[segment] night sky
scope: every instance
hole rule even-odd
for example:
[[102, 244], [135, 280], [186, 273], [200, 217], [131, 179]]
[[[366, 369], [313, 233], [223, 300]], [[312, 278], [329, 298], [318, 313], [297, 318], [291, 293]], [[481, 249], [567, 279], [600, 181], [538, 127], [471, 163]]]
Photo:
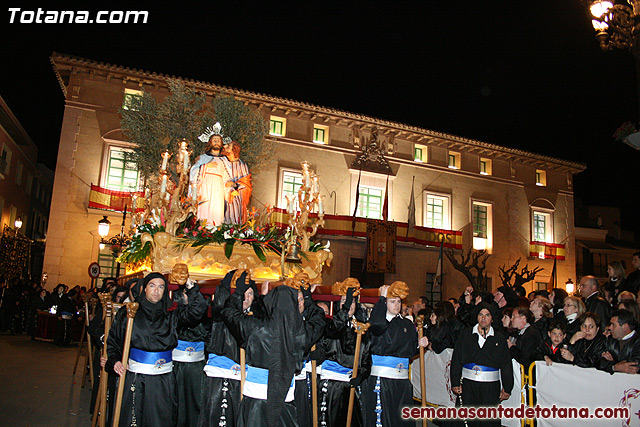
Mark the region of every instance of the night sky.
[[[210, 1], [205, 6], [179, 2], [168, 8], [137, 2], [101, 2], [103, 10], [149, 10], [148, 24], [10, 24], [7, 8], [0, 13], [2, 96], [40, 149], [40, 161], [54, 169], [64, 104], [64, 99], [48, 59], [53, 51], [118, 65], [199, 80], [350, 111], [587, 164], [588, 170], [575, 178], [575, 193], [587, 203], [624, 207], [623, 228], [636, 228], [640, 177], [640, 152], [614, 140], [611, 135], [623, 122], [638, 119], [635, 59], [626, 51], [603, 52], [595, 39], [588, 12], [579, 0], [559, 0], [516, 2], [482, 0], [440, 2], [423, 0], [402, 2], [320, 2], [307, 6], [262, 1], [257, 5]], [[34, 11], [53, 3], [16, 2], [9, 6]], [[96, 11], [83, 2], [63, 9]]]

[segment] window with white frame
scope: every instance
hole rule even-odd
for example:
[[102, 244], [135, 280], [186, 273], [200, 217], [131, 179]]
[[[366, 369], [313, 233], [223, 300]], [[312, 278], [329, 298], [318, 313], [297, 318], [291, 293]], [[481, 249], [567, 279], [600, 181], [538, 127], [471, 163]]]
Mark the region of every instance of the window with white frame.
[[492, 204], [476, 201], [472, 201], [472, 216], [473, 238], [473, 248], [477, 250], [484, 250], [491, 251], [492, 247]]
[[424, 201], [424, 207], [423, 222], [425, 227], [444, 229], [451, 229], [450, 208], [450, 195], [425, 192]]
[[460, 169], [460, 164], [461, 162], [460, 157], [460, 153], [449, 151], [448, 154], [448, 167], [452, 169]]
[[329, 132], [329, 128], [326, 126], [315, 124], [314, 123], [313, 132], [313, 141], [314, 143], [323, 144], [327, 144], [329, 140], [328, 137]]
[[533, 210], [532, 215], [532, 240], [538, 242], [553, 243], [553, 217], [551, 212], [537, 210]]
[[136, 191], [138, 188], [138, 183], [139, 173], [136, 163], [127, 159], [127, 155], [132, 151], [119, 147], [110, 146], [108, 150], [108, 154], [106, 166], [105, 187], [111, 190], [122, 191]]
[[98, 257], [98, 263], [100, 266], [100, 278], [112, 277], [116, 276], [117, 267], [116, 258], [112, 254], [110, 245], [105, 245], [105, 249], [100, 249]]
[[143, 91], [139, 90], [125, 88], [124, 91], [123, 103], [122, 108], [126, 110], [138, 111], [141, 107], [143, 96]]
[[[393, 186], [394, 176], [364, 171], [360, 172], [355, 170], [350, 170], [351, 177], [350, 188], [351, 199], [349, 215], [353, 215], [354, 211], [358, 217], [363, 217], [375, 219], [382, 219], [382, 213], [385, 197], [387, 198], [388, 206], [389, 220], [393, 220]], [[356, 188], [359, 188], [358, 206], [355, 205], [356, 195]], [[385, 196], [385, 187], [388, 192], [388, 196]]]
[[280, 194], [278, 206], [283, 209], [287, 209], [287, 196], [296, 200], [295, 204], [296, 210], [298, 207], [297, 194], [303, 183], [302, 172], [298, 170], [288, 169], [282, 168], [280, 171], [279, 186], [280, 190]]
[[419, 162], [426, 163], [427, 161], [427, 146], [423, 145], [415, 144], [414, 147], [414, 161]]
[[382, 219], [382, 212], [384, 193], [385, 189], [360, 184], [359, 189], [358, 206], [356, 216], [374, 219]]
[[273, 136], [286, 136], [286, 118], [275, 116], [271, 116], [269, 126], [269, 134]]
[[480, 164], [479, 162], [480, 170], [480, 174], [485, 175], [492, 175], [492, 163], [491, 159], [484, 158], [480, 158]]

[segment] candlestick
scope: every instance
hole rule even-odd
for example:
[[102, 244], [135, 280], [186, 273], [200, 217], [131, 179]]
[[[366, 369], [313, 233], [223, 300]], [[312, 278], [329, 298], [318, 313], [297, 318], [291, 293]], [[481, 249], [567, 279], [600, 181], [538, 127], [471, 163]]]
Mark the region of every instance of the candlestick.
[[166, 190], [167, 182], [167, 175], [165, 174], [163, 174], [161, 183], [161, 187], [160, 194], [161, 192], [161, 197], [164, 197], [164, 194]]
[[188, 153], [185, 148], [185, 150], [182, 151], [183, 157], [183, 173], [187, 173], [189, 166], [189, 157]]
[[162, 162], [161, 171], [166, 171], [167, 166], [169, 157], [170, 155], [167, 149], [165, 151], [162, 155], [163, 160]]

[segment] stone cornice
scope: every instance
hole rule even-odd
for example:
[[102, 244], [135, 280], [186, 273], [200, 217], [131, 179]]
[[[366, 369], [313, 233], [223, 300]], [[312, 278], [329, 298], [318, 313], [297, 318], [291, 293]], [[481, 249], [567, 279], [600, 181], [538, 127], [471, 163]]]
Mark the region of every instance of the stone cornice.
[[280, 110], [286, 115], [308, 116], [308, 120], [319, 120], [325, 123], [331, 122], [352, 128], [357, 126], [363, 130], [377, 127], [382, 135], [392, 135], [396, 138], [409, 140], [415, 143], [436, 145], [477, 155], [512, 161], [516, 161], [536, 167], [559, 170], [576, 174], [586, 170], [586, 164], [560, 159], [523, 150], [505, 147], [485, 142], [364, 115], [273, 96], [199, 81], [100, 62], [54, 52], [50, 59], [64, 95], [68, 97], [65, 79], [67, 73], [72, 74], [83, 68], [92, 76], [103, 75], [108, 79], [121, 79], [124, 83], [134, 81], [140, 86], [148, 85], [156, 88], [167, 88], [169, 79], [176, 79], [209, 94], [224, 92], [255, 106], [259, 109], [266, 108], [274, 112]]

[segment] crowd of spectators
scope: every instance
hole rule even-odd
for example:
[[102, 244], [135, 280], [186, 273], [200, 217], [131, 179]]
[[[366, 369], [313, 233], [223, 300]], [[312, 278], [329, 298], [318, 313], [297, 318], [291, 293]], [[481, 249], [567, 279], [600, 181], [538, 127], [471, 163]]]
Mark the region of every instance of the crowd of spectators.
[[473, 287], [468, 287], [460, 298], [439, 302], [433, 307], [421, 303], [423, 299], [418, 300], [410, 307], [413, 312], [417, 307], [425, 318], [425, 334], [429, 339], [429, 348], [439, 353], [446, 348], [454, 348], [461, 330], [477, 323], [477, 307], [484, 302], [496, 307], [498, 315], [493, 318], [491, 326], [497, 331], [505, 335], [513, 359], [527, 367], [536, 360], [545, 361], [549, 365], [553, 363], [563, 363], [610, 372], [638, 373], [640, 360], [640, 252], [634, 254], [632, 262], [634, 270], [628, 277], [618, 260], [608, 265], [609, 279], [602, 284], [593, 276], [582, 276], [576, 294], [570, 295], [562, 288], [531, 292], [525, 297], [525, 288], [501, 286], [492, 294], [485, 292], [474, 292]]
[[72, 288], [64, 284], [59, 284], [50, 292], [42, 287], [40, 282], [17, 278], [11, 279], [0, 276], [0, 332], [8, 331], [13, 335], [29, 334], [33, 340], [37, 335], [37, 318], [38, 312], [48, 312], [57, 316], [59, 321], [54, 342], [58, 345], [65, 346], [71, 344], [71, 335], [68, 330], [69, 323], [83, 314], [84, 310], [84, 300], [87, 293], [96, 294], [102, 290], [112, 290], [117, 286], [114, 278], [105, 278], [100, 286], [89, 290], [85, 287], [77, 285]]

